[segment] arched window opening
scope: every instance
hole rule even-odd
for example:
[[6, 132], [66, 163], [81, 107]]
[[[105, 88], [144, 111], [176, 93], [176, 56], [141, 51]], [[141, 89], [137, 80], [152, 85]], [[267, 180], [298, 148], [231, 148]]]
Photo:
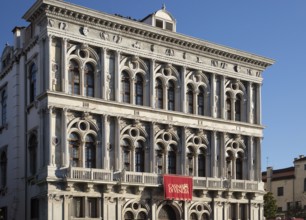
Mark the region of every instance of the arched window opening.
[[201, 177], [205, 177], [206, 175], [206, 158], [205, 151], [201, 150], [199, 154], [198, 155], [198, 176]]
[[232, 120], [231, 115], [231, 110], [232, 108], [231, 103], [231, 99], [229, 94], [226, 94], [226, 119], [228, 120]]
[[203, 220], [209, 220], [209, 215], [207, 213], [203, 213], [200, 219]]
[[198, 220], [197, 214], [195, 213], [191, 213], [190, 218], [190, 220]]
[[30, 94], [30, 98], [29, 96], [30, 102], [33, 102], [36, 96], [36, 87], [37, 73], [37, 69], [35, 64], [33, 63], [30, 68], [30, 83], [29, 87], [30, 91], [29, 90]]
[[95, 168], [96, 166], [96, 153], [95, 142], [95, 138], [91, 135], [87, 135], [85, 139], [85, 167], [88, 168]]
[[143, 105], [143, 78], [139, 75], [141, 74], [137, 74], [136, 78], [135, 89], [135, 99], [136, 99], [135, 101], [136, 105]]
[[77, 62], [73, 60], [70, 60], [69, 65], [68, 78], [69, 76], [69, 94], [81, 95], [80, 94], [80, 77], [79, 66]]
[[242, 180], [243, 178], [243, 162], [242, 155], [239, 155], [238, 159], [237, 157], [236, 160], [236, 179]]
[[69, 137], [69, 141], [70, 155], [70, 165], [73, 167], [80, 167], [81, 165], [81, 155], [80, 142], [80, 138], [78, 134], [76, 133], [71, 133]]
[[235, 105], [235, 120], [237, 121], [241, 121], [241, 96], [239, 95], [236, 96]]
[[194, 112], [193, 105], [194, 107], [193, 98], [193, 90], [191, 85], [188, 85], [187, 88], [187, 95], [186, 93], [187, 103], [188, 113], [193, 114]]
[[232, 162], [234, 158], [231, 151], [227, 151], [226, 154], [226, 164], [227, 172], [226, 174], [228, 179], [231, 179], [233, 174], [232, 171]]
[[92, 65], [87, 63], [85, 66], [84, 72], [85, 74], [85, 85], [84, 83], [85, 96], [95, 97], [94, 96], [94, 69]]
[[[163, 173], [164, 163], [164, 154], [163, 154], [162, 150], [157, 150], [156, 152], [156, 156], [157, 172], [158, 174], [162, 174]], [[158, 148], [161, 149], [163, 148]]]
[[142, 142], [138, 142], [138, 144], [135, 149], [135, 168], [136, 172], [144, 172], [144, 159], [145, 159], [143, 143]]
[[156, 96], [157, 100], [156, 107], [160, 109], [163, 109], [163, 90], [162, 81], [160, 79], [156, 79], [156, 86], [155, 88], [156, 92]]
[[194, 153], [191, 147], [188, 147], [187, 159], [188, 171], [188, 175], [190, 176], [194, 176]]
[[204, 97], [205, 91], [203, 87], [201, 87], [203, 86], [199, 87], [198, 100], [198, 114], [200, 115], [204, 115]]
[[6, 124], [7, 118], [7, 93], [5, 89], [2, 91], [1, 98], [1, 124], [4, 125]]
[[7, 184], [7, 159], [6, 152], [2, 152], [0, 160], [1, 160], [0, 163], [0, 169], [1, 177], [0, 175], [1, 180], [0, 185], [1, 183], [0, 188], [4, 188]]
[[170, 110], [174, 111], [175, 109], [175, 86], [173, 82], [173, 81], [170, 80], [168, 84], [168, 110]]
[[144, 212], [140, 212], [137, 217], [137, 220], [144, 220], [148, 219], [147, 216], [148, 215]]
[[170, 151], [168, 151], [168, 173], [171, 174], [176, 174], [176, 154], [175, 150], [173, 146], [170, 146], [171, 150], [170, 148]]
[[158, 217], [159, 220], [170, 220], [179, 219], [172, 207], [168, 205], [164, 205], [159, 212]]
[[121, 90], [122, 96], [122, 102], [126, 103], [130, 103], [130, 81], [129, 74], [125, 71], [123, 71], [122, 74], [121, 82], [122, 90], [121, 88], [122, 92]]
[[132, 159], [131, 150], [129, 144], [126, 140], [123, 140], [122, 147], [121, 145], [123, 154], [122, 157], [123, 155], [123, 162], [124, 168], [126, 171], [130, 171], [132, 170], [131, 167], [131, 163]]
[[30, 137], [29, 142], [29, 166], [31, 175], [34, 175], [36, 173], [37, 169], [37, 139], [36, 135], [32, 134]]
[[134, 216], [132, 212], [128, 211], [124, 214], [124, 220], [134, 220]]

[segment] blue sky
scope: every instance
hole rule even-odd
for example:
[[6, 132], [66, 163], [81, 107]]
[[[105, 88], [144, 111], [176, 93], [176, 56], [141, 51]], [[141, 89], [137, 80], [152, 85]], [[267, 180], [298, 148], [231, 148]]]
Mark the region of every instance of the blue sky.
[[[262, 170], [268, 165], [275, 169], [293, 166], [293, 159], [299, 155], [306, 154], [305, 149], [304, 137], [306, 137], [306, 97], [306, 70], [306, 0], [300, 0], [258, 0], [254, 1], [236, 0], [229, 1], [225, 0], [208, 1], [202, 0], [185, 1], [181, 0], [101, 0], [69, 0], [67, 1], [111, 14], [119, 14], [137, 19], [143, 18], [147, 15], [161, 8], [164, 2], [167, 9], [177, 19], [177, 32], [226, 46], [274, 59], [277, 62], [263, 73], [264, 81], [262, 96], [263, 123], [266, 127], [262, 147]], [[22, 26], [27, 24], [21, 18], [26, 11], [35, 1], [31, 0], [11, 0], [2, 2], [0, 10], [0, 25], [1, 29], [0, 40], [0, 46], [1, 54], [6, 42], [12, 44], [13, 40], [12, 29], [16, 26]]]

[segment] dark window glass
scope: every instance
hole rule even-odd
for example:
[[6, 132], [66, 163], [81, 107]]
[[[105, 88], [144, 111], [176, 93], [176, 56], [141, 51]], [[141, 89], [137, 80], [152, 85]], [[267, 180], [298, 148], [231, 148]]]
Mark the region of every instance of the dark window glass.
[[168, 110], [173, 110], [174, 112], [175, 108], [175, 87], [173, 82], [171, 81], [169, 81], [168, 86]]
[[68, 74], [69, 80], [69, 89], [68, 93], [71, 94], [81, 95], [80, 94], [80, 77], [79, 66], [77, 62], [73, 60], [70, 60], [69, 65], [69, 70]]
[[242, 163], [243, 163], [241, 158], [237, 158], [236, 161], [236, 179], [243, 179], [243, 172], [242, 174], [243, 167]]
[[157, 100], [156, 107], [160, 109], [163, 109], [163, 92], [162, 81], [160, 79], [156, 79], [156, 96]]
[[0, 181], [1, 185], [0, 188], [4, 188], [6, 186], [7, 182], [7, 159], [6, 152], [2, 152], [0, 160], [0, 167], [1, 177]]
[[134, 216], [132, 212], [128, 211], [124, 214], [124, 220], [134, 220]]
[[129, 147], [127, 143], [124, 143], [122, 147], [123, 152], [123, 156], [124, 168], [126, 171], [131, 171], [131, 152]]
[[166, 28], [167, 30], [171, 30], [172, 32], [173, 28], [173, 24], [168, 22], [166, 22]]
[[143, 105], [143, 81], [142, 77], [138, 74], [137, 73], [136, 80], [135, 89], [135, 93], [136, 97], [135, 95], [136, 100], [135, 101], [136, 105]]
[[85, 96], [95, 97], [94, 96], [94, 69], [92, 65], [90, 64], [86, 64], [85, 67]]
[[37, 158], [37, 139], [36, 135], [32, 134], [30, 137], [29, 142], [29, 164], [30, 172], [33, 176], [36, 172], [37, 168], [37, 162], [36, 164]]
[[126, 103], [130, 103], [130, 81], [129, 76], [127, 72], [123, 71], [122, 74], [121, 83], [122, 89], [121, 93], [122, 91], [122, 102]]
[[7, 207], [1, 207], [0, 210], [0, 219], [3, 220], [8, 220], [7, 215]]
[[39, 200], [37, 199], [31, 199], [31, 219], [39, 219], [39, 209], [40, 211], [39, 206]]
[[95, 141], [93, 136], [92, 135], [88, 135], [86, 136], [85, 151], [85, 164], [86, 168], [95, 168], [96, 166], [95, 160], [96, 158], [95, 145]]
[[201, 177], [205, 177], [206, 163], [206, 161], [205, 154], [201, 152], [198, 156], [198, 176]]
[[147, 220], [148, 219], [146, 213], [144, 212], [140, 212], [138, 215], [137, 220]]
[[96, 198], [88, 198], [88, 217], [95, 218], [97, 218], [98, 217], [97, 208], [98, 207], [97, 200]]
[[80, 140], [79, 135], [75, 133], [71, 133], [69, 137], [70, 156], [70, 162], [72, 167], [77, 167], [81, 166], [80, 161], [81, 163]]
[[5, 125], [7, 118], [7, 95], [6, 90], [4, 90], [2, 91], [1, 100], [1, 121], [2, 125]]
[[74, 213], [74, 217], [79, 217], [77, 218], [84, 217], [83, 206], [83, 199], [80, 197], [74, 197], [73, 199]]
[[163, 28], [163, 21], [158, 19], [156, 19], [156, 27]]
[[241, 98], [239, 95], [236, 97], [235, 106], [235, 120], [237, 121], [241, 121]]
[[157, 165], [157, 172], [158, 174], [162, 174], [163, 172], [163, 162], [164, 164], [163, 159], [163, 155], [162, 151], [158, 150], [156, 153], [157, 157], [156, 159]]
[[198, 101], [198, 114], [200, 115], [204, 115], [204, 91], [203, 87], [201, 87], [199, 88]]
[[138, 145], [135, 150], [135, 166], [136, 172], [144, 172], [144, 148], [142, 144], [143, 143], [138, 142]]
[[277, 190], [277, 196], [283, 196], [284, 194], [284, 188], [282, 187], [278, 187]]
[[231, 120], [231, 100], [229, 95], [227, 95], [226, 98], [226, 118], [227, 120]]
[[173, 151], [169, 151], [168, 154], [168, 173], [171, 174], [175, 174], [176, 172], [176, 153]]
[[188, 113], [192, 114], [194, 112], [193, 107], [193, 103], [194, 105], [193, 100], [193, 90], [191, 85], [188, 85], [187, 88], [187, 101]]
[[37, 73], [37, 69], [35, 64], [32, 64], [30, 68], [30, 95], [29, 99], [30, 97], [30, 102], [33, 102], [35, 98], [36, 94], [36, 81]]

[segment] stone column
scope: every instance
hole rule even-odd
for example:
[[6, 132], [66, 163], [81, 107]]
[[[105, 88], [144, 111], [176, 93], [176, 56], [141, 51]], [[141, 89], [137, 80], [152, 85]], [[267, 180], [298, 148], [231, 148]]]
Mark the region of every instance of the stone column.
[[149, 171], [152, 173], [156, 173], [157, 172], [156, 167], [155, 152], [154, 148], [155, 150], [155, 133], [154, 131], [155, 123], [150, 123], [150, 130], [149, 133], [150, 131], [149, 139], [150, 137], [149, 141], [150, 159], [149, 161], [150, 165]]
[[67, 38], [62, 38], [61, 56], [61, 68], [62, 86], [62, 90], [63, 92], [68, 93], [68, 88], [69, 79], [68, 72], [69, 64], [67, 58]]
[[256, 102], [256, 116], [257, 124], [261, 124], [260, 125], [262, 124], [261, 117], [261, 84], [258, 84], [257, 87], [256, 93], [257, 91], [256, 99], [257, 97]]
[[156, 60], [152, 59], [150, 61], [150, 104], [151, 108], [155, 108], [156, 107], [155, 104], [156, 100], [155, 100], [156, 98], [155, 93], [156, 95], [155, 86], [155, 74], [154, 69], [155, 65], [155, 61]]
[[50, 91], [51, 89], [52, 91], [52, 65], [51, 58], [52, 38], [55, 36], [51, 35], [48, 35], [47, 40], [47, 44], [45, 50], [45, 59], [46, 65], [44, 73], [46, 81], [46, 86], [47, 84], [46, 90]]
[[67, 119], [67, 114], [68, 110], [69, 109], [66, 108], [62, 109], [62, 137], [61, 141], [62, 145], [63, 158], [62, 159], [64, 167], [69, 167], [70, 163], [69, 154], [69, 145], [67, 143], [68, 137], [67, 124], [68, 126]]
[[217, 148], [216, 143], [217, 145], [216, 138], [216, 131], [212, 131], [211, 136], [211, 141], [210, 145], [211, 151], [211, 173], [213, 178], [214, 178], [218, 177], [217, 172], [218, 174], [217, 170], [218, 166], [217, 163], [218, 159], [217, 158]]
[[105, 48], [101, 48], [100, 50], [100, 54], [101, 60], [100, 58], [101, 75], [101, 95], [102, 99], [107, 100], [107, 93], [106, 84], [108, 80], [107, 79], [106, 62], [106, 57], [107, 49]]
[[236, 109], [235, 108], [236, 98], [231, 98], [231, 120], [236, 121], [235, 115]]
[[113, 170], [117, 171], [122, 170], [122, 158], [121, 154], [120, 139], [120, 117], [116, 117], [115, 124], [116, 122], [115, 129], [115, 135], [114, 133], [115, 139], [115, 144], [114, 148], [115, 152], [115, 169]]
[[249, 175], [248, 178], [250, 180], [254, 180], [254, 168], [253, 163], [254, 157], [253, 152], [254, 154], [253, 143], [254, 145], [253, 141], [253, 137], [249, 137], [248, 140], [248, 167], [247, 167]]
[[[162, 87], [163, 85], [163, 108], [164, 110], [168, 110], [168, 84], [165, 85], [163, 83]], [[168, 83], [168, 81], [166, 82]]]
[[225, 119], [225, 78], [224, 76], [220, 76], [221, 80], [220, 90], [220, 94], [221, 98], [220, 96], [221, 108], [221, 118], [224, 119]]
[[120, 77], [121, 79], [120, 66], [120, 51], [116, 51], [115, 54], [115, 75], [114, 73], [115, 77], [115, 101], [119, 102], [123, 100], [120, 100], [120, 93], [124, 91], [121, 91], [121, 81]]
[[185, 67], [181, 67], [181, 109], [183, 113], [187, 113], [186, 106], [186, 67], [184, 66]]
[[[193, 93], [193, 114], [199, 115], [198, 114], [198, 98], [199, 90], [195, 90]], [[205, 114], [205, 103], [204, 105], [204, 116]], [[186, 107], [186, 102], [185, 105]]]
[[256, 150], [256, 161], [255, 176], [258, 181], [262, 181], [261, 168], [261, 150], [262, 138], [258, 138], [256, 142], [257, 143]]
[[182, 130], [181, 135], [181, 164], [180, 162], [181, 166], [180, 168], [181, 170], [181, 175], [188, 175], [188, 172], [186, 172], [186, 155], [187, 157], [186, 152], [186, 127], [181, 127]]
[[252, 82], [248, 82], [247, 89], [248, 93], [247, 108], [247, 122], [249, 123], [253, 123], [252, 108], [252, 102], [253, 98], [252, 93]]
[[224, 133], [222, 133], [220, 137], [220, 164], [219, 162], [221, 169], [221, 177], [227, 177], [227, 173], [225, 157], [225, 138], [226, 134]]
[[216, 106], [216, 102], [215, 98], [216, 94], [216, 77], [214, 73], [211, 73], [211, 78], [210, 97], [211, 109], [210, 107], [211, 117], [216, 118], [217, 116], [216, 111], [215, 113]]
[[47, 112], [46, 124], [46, 128], [44, 136], [45, 136], [47, 141], [46, 140], [46, 145], [43, 147], [45, 150], [44, 154], [46, 155], [45, 157], [46, 159], [43, 164], [44, 165], [48, 164], [49, 166], [53, 165], [53, 158], [54, 156], [52, 152], [53, 152], [52, 135], [53, 134], [52, 129], [52, 122], [53, 106], [49, 106]]
[[110, 126], [109, 119], [110, 119], [108, 115], [104, 115], [102, 119], [103, 120], [102, 125], [103, 123], [102, 127], [105, 129], [102, 129], [102, 157], [103, 159], [102, 168], [105, 169], [109, 170], [110, 168], [110, 160], [109, 156], [110, 146], [109, 134]]

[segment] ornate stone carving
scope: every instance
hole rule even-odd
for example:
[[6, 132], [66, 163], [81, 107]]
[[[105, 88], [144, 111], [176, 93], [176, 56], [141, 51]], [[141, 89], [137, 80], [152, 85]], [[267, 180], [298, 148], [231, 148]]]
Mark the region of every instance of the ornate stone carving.
[[137, 49], [140, 49], [141, 47], [140, 43], [137, 41], [131, 45], [133, 46], [133, 47]]
[[64, 22], [60, 22], [59, 25], [59, 29], [62, 30], [67, 30], [68, 28], [68, 24]]
[[174, 56], [174, 50], [172, 49], [168, 48], [165, 50], [165, 54], [169, 56]]
[[54, 26], [55, 21], [53, 19], [49, 19], [49, 26], [52, 27]]
[[113, 42], [118, 43], [118, 44], [122, 42], [122, 37], [119, 35], [114, 35], [113, 38]]
[[100, 32], [100, 38], [107, 41], [109, 40], [109, 34], [105, 32]]
[[89, 32], [89, 28], [85, 26], [83, 27], [82, 27], [81, 31], [84, 36], [87, 36]]

